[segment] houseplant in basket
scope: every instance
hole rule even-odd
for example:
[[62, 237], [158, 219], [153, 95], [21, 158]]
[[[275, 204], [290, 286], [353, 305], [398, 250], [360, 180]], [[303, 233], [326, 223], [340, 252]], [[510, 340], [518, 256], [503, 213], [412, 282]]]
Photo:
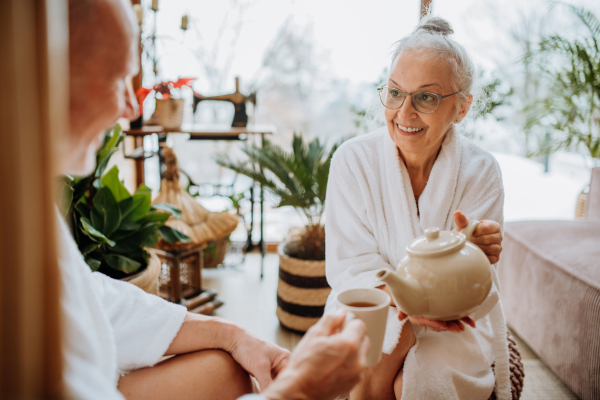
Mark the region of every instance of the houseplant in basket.
[[156, 107], [154, 113], [150, 119], [146, 124], [151, 125], [157, 124], [168, 130], [176, 130], [180, 129], [183, 121], [184, 100], [181, 96], [181, 92], [184, 87], [191, 87], [191, 83], [196, 78], [180, 78], [176, 81], [167, 81], [161, 82], [155, 85], [150, 89], [142, 87], [136, 92], [136, 96], [140, 110], [140, 115], [142, 115], [143, 103], [147, 95], [154, 91], [156, 95], [160, 94], [162, 98], [156, 98]]
[[[571, 5], [556, 3], [554, 7], [566, 7], [585, 34], [573, 37], [556, 34], [542, 38], [537, 49], [530, 57], [539, 68], [540, 76], [547, 89], [540, 97], [531, 99], [524, 110], [526, 117], [525, 129], [535, 126], [542, 126], [549, 137], [540, 140], [541, 145], [538, 154], [548, 154], [560, 149], [574, 149], [583, 148], [592, 161], [591, 167], [600, 168], [600, 19], [590, 11]], [[578, 204], [578, 213], [581, 217], [584, 204]], [[586, 197], [580, 195], [580, 201]]]
[[157, 282], [160, 265], [156, 256], [149, 252], [147, 248], [154, 246], [160, 238], [169, 242], [185, 242], [191, 239], [177, 230], [165, 225], [169, 216], [181, 214], [177, 208], [165, 203], [151, 205], [151, 190], [142, 184], [132, 196], [118, 178], [119, 171], [116, 166], [104, 173], [110, 158], [123, 138], [121, 128], [117, 125], [113, 130], [108, 132], [100, 149], [97, 154], [97, 163], [94, 172], [88, 177], [66, 179], [68, 184], [65, 190], [67, 201], [62, 201], [63, 207], [68, 205], [65, 211], [72, 219], [73, 234], [78, 247], [92, 271], [98, 271], [117, 279], [129, 280], [152, 293], [157, 294]]
[[277, 314], [282, 326], [292, 330], [304, 332], [322, 316], [327, 298], [331, 290], [325, 278], [325, 231], [322, 222], [330, 163], [333, 155], [340, 143], [335, 144], [329, 149], [317, 139], [305, 144], [302, 136], [294, 135], [291, 153], [265, 139], [262, 147], [254, 144], [248, 145], [243, 149], [249, 160], [233, 161], [225, 154], [217, 156], [217, 163], [249, 177], [258, 182], [276, 199], [276, 207], [293, 206], [303, 215], [306, 224], [302, 230], [279, 246], [280, 265], [277, 301], [278, 301]]

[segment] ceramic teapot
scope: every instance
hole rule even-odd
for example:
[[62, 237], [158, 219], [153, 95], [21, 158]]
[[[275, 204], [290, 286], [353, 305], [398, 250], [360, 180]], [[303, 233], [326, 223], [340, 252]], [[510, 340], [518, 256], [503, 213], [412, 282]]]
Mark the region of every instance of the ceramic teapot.
[[489, 294], [492, 284], [492, 268], [485, 253], [470, 241], [472, 234], [479, 224], [479, 221], [472, 220], [460, 231], [441, 231], [436, 227], [426, 229], [423, 236], [419, 236], [410, 242], [406, 249], [408, 253], [400, 263], [395, 273], [382, 269], [376, 275], [376, 279], [385, 283], [389, 288], [396, 305], [408, 315], [425, 317], [429, 319], [444, 321], [459, 319], [473, 313]]

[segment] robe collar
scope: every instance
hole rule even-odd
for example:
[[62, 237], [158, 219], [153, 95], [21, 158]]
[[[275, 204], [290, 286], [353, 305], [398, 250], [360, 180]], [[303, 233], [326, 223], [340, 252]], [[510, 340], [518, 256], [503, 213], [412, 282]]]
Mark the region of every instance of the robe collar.
[[393, 209], [394, 223], [405, 228], [406, 237], [410, 240], [423, 234], [423, 231], [429, 227], [438, 227], [444, 231], [452, 228], [454, 210], [452, 210], [457, 186], [462, 150], [459, 136], [452, 127], [446, 134], [440, 151], [434, 164], [425, 188], [419, 199], [419, 215], [417, 211], [417, 206], [405, 162], [400, 158], [395, 144], [386, 131], [384, 142], [384, 152], [387, 180], [391, 204], [396, 205]]

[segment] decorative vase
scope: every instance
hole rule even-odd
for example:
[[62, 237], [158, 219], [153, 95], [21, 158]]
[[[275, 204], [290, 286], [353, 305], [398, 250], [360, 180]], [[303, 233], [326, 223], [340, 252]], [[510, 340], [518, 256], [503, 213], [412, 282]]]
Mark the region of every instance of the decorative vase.
[[582, 191], [578, 196], [577, 198], [575, 214], [575, 219], [581, 219], [585, 218], [586, 214], [588, 192]]
[[156, 99], [156, 108], [155, 113], [158, 120], [158, 124], [167, 130], [180, 130], [183, 120], [184, 105], [185, 103], [184, 99], [179, 99], [169, 98], [167, 99]]
[[331, 290], [327, 282], [325, 274], [325, 261], [304, 260], [293, 257], [288, 254], [294, 254], [293, 250], [297, 242], [282, 242], [278, 248], [280, 261], [279, 270], [279, 278], [277, 292], [277, 316], [282, 326], [287, 329], [299, 332], [305, 332], [318, 321], [323, 314], [326, 302]]
[[146, 249], [149, 255], [148, 267], [139, 273], [123, 279], [121, 280], [128, 282], [137, 286], [148, 293], [158, 295], [158, 285], [161, 266], [160, 258], [150, 249]]

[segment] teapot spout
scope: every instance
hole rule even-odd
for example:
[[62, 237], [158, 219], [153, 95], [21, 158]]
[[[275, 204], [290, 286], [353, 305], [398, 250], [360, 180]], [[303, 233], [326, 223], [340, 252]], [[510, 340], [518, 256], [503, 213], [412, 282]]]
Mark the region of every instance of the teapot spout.
[[401, 277], [397, 274], [385, 269], [381, 269], [376, 275], [375, 279], [384, 282], [388, 287], [396, 305], [405, 313], [412, 316], [421, 316], [427, 314], [429, 310], [429, 303], [427, 295], [420, 284], [415, 279]]

